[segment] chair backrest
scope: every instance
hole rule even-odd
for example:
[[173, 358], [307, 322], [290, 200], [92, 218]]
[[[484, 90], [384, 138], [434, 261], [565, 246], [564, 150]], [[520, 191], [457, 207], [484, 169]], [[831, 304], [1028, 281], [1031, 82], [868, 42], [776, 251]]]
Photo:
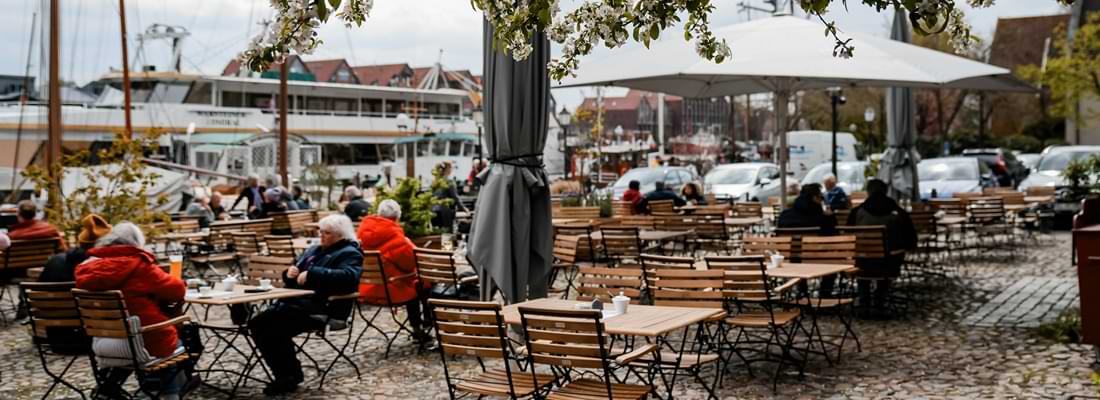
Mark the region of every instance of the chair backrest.
[[838, 210], [833, 210], [836, 220], [838, 226], [847, 225], [849, 217], [851, 213], [851, 209], [842, 209]]
[[726, 298], [753, 302], [764, 301], [768, 299], [767, 292], [767, 280], [764, 274], [765, 268], [765, 257], [758, 255], [750, 256], [708, 256], [704, 259], [709, 271], [725, 271], [723, 291]]
[[74, 287], [75, 282], [21, 282], [20, 287], [21, 294], [29, 311], [28, 316], [32, 334], [36, 339], [48, 339], [48, 328], [72, 328], [77, 329], [82, 326], [76, 304], [71, 291]]
[[843, 236], [826, 236], [818, 237], [808, 236], [802, 238], [800, 256], [801, 262], [815, 264], [854, 264], [857, 242], [856, 236], [848, 235]]
[[293, 237], [288, 235], [266, 235], [264, 238], [267, 248], [269, 254], [278, 257], [296, 257], [296, 253], [293, 242]]
[[758, 218], [763, 216], [762, 204], [758, 202], [738, 202], [733, 204], [733, 212], [735, 217], [744, 218]]
[[985, 196], [980, 192], [957, 192], [953, 194], [953, 197], [961, 200], [963, 204], [967, 204], [971, 199], [982, 197]]
[[363, 253], [363, 260], [362, 271], [360, 275], [360, 285], [378, 285], [383, 287], [386, 301], [384, 305], [388, 306], [393, 305], [389, 291], [388, 280], [384, 268], [384, 259], [379, 251], [365, 250]]
[[59, 238], [50, 238], [48, 239], [12, 240], [10, 246], [0, 254], [3, 264], [3, 269], [22, 269], [43, 267], [48, 259], [53, 255], [59, 252], [61, 242]]
[[234, 245], [234, 249], [237, 255], [247, 257], [261, 253], [261, 246], [254, 232], [227, 232], [232, 239]]
[[872, 260], [885, 258], [887, 254], [887, 239], [886, 227], [881, 225], [875, 225], [871, 226], [852, 226], [838, 227], [838, 230], [841, 235], [856, 236], [856, 259]]
[[1054, 187], [1048, 186], [1032, 186], [1026, 189], [1026, 196], [1053, 196], [1056, 192]]
[[246, 231], [246, 225], [249, 221], [239, 220], [231, 221], [219, 221], [211, 222], [209, 226], [210, 231], [207, 240], [209, 244], [219, 249], [227, 247], [233, 241], [232, 232], [242, 232]]
[[292, 236], [300, 236], [306, 229], [306, 224], [313, 222], [313, 212], [309, 210], [291, 210], [293, 211], [277, 212], [270, 213], [272, 222], [271, 227], [272, 231], [288, 234]]
[[659, 269], [653, 272], [655, 277], [651, 285], [651, 289], [654, 305], [661, 306], [711, 308], [723, 308], [725, 295], [723, 291], [725, 283], [725, 272], [720, 270], [695, 270]]
[[692, 215], [716, 215], [729, 216], [732, 212], [732, 206], [728, 203], [719, 204], [709, 203], [709, 205], [698, 206], [695, 210], [692, 211]]
[[966, 215], [966, 208], [961, 199], [953, 198], [948, 199], [931, 199], [929, 202], [935, 210], [944, 212], [944, 214], [948, 216], [959, 217]]
[[414, 252], [418, 276], [421, 281], [433, 284], [442, 284], [457, 287], [458, 281], [455, 261], [453, 257], [454, 253], [450, 251], [415, 247]]
[[562, 207], [554, 210], [553, 218], [562, 219], [572, 219], [591, 220], [600, 218], [600, 207]]
[[728, 228], [725, 223], [726, 213], [706, 214], [701, 214], [695, 213], [693, 217], [694, 226], [693, 227], [696, 238], [711, 240], [726, 240], [730, 237]]
[[575, 263], [579, 260], [595, 260], [595, 247], [592, 243], [591, 236], [592, 229], [591, 225], [585, 224], [560, 224], [554, 226], [554, 244], [553, 251], [554, 257], [563, 263]]
[[654, 214], [654, 218], [660, 221], [656, 226], [660, 226], [660, 230], [681, 232], [690, 231], [695, 228], [695, 224], [693, 216], [689, 215], [670, 214], [666, 215], [662, 215]]
[[789, 257], [796, 259], [800, 258], [802, 237], [816, 236], [820, 234], [820, 227], [787, 227], [783, 228], [775, 228], [774, 233], [776, 237], [791, 237], [791, 248]]
[[970, 199], [967, 203], [967, 208], [970, 215], [971, 222], [980, 224], [1004, 221], [1006, 217], [1003, 200], [1001, 197], [992, 196], [988, 197], [975, 197]]
[[850, 204], [853, 208], [861, 204], [865, 201], [869, 194], [865, 191], [853, 191], [849, 196]]
[[520, 306], [519, 310], [530, 361], [530, 369], [534, 370], [536, 364], [550, 365], [554, 368], [581, 369], [593, 369], [599, 371], [596, 376], [602, 375], [606, 391], [594, 388], [591, 395], [596, 398], [603, 397], [609, 399], [613, 398], [609, 353], [607, 347], [608, 336], [601, 320], [603, 314], [598, 310], [564, 310], [544, 309]]
[[605, 257], [618, 263], [628, 259], [637, 259], [640, 255], [641, 243], [638, 232], [638, 228], [634, 227], [600, 227], [601, 239], [605, 254]]
[[747, 255], [763, 255], [769, 252], [778, 253], [787, 258], [791, 257], [792, 243], [792, 238], [788, 237], [773, 237], [751, 236], [747, 236], [742, 239], [743, 245], [743, 253]]
[[1000, 192], [996, 194], [1001, 197], [1003, 201], [1004, 205], [1014, 205], [1018, 206], [1027, 204], [1025, 199], [1026, 195], [1022, 192], [1017, 191], [1013, 190], [1014, 191], [1010, 191]]
[[621, 292], [631, 298], [631, 303], [636, 304], [640, 302], [643, 283], [643, 272], [641, 268], [613, 268], [591, 267], [579, 267], [578, 272], [577, 283], [578, 301], [588, 301], [598, 296], [606, 301]]
[[[510, 359], [511, 351], [500, 304], [490, 302], [481, 302], [435, 299], [428, 299], [434, 317], [433, 321], [443, 360], [445, 373], [449, 381], [451, 372], [447, 367], [447, 356], [470, 356], [493, 359]], [[509, 393], [515, 393], [511, 377], [510, 365], [506, 361], [505, 366], [508, 378]]]
[[915, 209], [909, 213], [911, 220], [918, 235], [928, 236], [929, 235], [935, 235], [937, 231], [937, 222], [934, 209], [928, 208], [918, 210]]
[[270, 279], [273, 286], [279, 287], [283, 287], [282, 275], [285, 270], [294, 265], [294, 259], [291, 257], [283, 257], [254, 255], [249, 258], [247, 271], [248, 283], [253, 285], [257, 285], [260, 279]]
[[667, 215], [676, 213], [675, 209], [675, 205], [673, 200], [657, 200], [655, 201], [649, 201], [648, 204], [649, 210], [651, 214], [663, 214]]
[[261, 219], [253, 220], [243, 223], [240, 230], [250, 231], [256, 233], [257, 237], [266, 237], [272, 233], [272, 219], [269, 218], [265, 219]]
[[181, 217], [177, 220], [172, 221], [168, 227], [171, 232], [189, 233], [196, 232], [200, 229], [199, 217]]
[[631, 216], [625, 216], [618, 218], [618, 225], [625, 227], [635, 227], [642, 230], [654, 230], [658, 219], [659, 218], [647, 215], [633, 215]]
[[650, 254], [641, 254], [641, 261], [647, 286], [651, 286], [656, 277], [655, 272], [662, 270], [694, 270], [694, 259], [690, 257], [675, 257]]
[[613, 201], [612, 204], [611, 213], [613, 217], [634, 215], [634, 210], [633, 203], [629, 201]]
[[[76, 302], [82, 326], [89, 337], [115, 338], [129, 338], [137, 334], [137, 332], [131, 332], [130, 325], [127, 321], [129, 314], [125, 304], [122, 292], [118, 290], [104, 291], [91, 291], [73, 288], [71, 292]], [[133, 341], [129, 343], [133, 348]], [[131, 348], [132, 355], [135, 349]]]

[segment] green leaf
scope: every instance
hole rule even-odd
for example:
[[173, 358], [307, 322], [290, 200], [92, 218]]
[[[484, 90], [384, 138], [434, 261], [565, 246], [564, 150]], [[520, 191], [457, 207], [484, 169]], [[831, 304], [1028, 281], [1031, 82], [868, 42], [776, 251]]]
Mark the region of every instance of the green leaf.
[[328, 0], [329, 5], [332, 10], [336, 10], [340, 7], [342, 0]]
[[328, 9], [326, 8], [326, 4], [324, 0], [314, 0], [314, 7], [316, 7], [317, 11], [318, 18], [322, 21], [327, 21], [328, 17]]

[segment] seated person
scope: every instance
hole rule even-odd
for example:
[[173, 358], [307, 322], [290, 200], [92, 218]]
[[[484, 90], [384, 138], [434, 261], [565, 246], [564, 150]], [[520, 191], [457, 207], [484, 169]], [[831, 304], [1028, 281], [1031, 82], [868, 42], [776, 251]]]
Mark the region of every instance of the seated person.
[[305, 196], [303, 189], [299, 186], [293, 186], [292, 191], [292, 199], [295, 203], [297, 205], [297, 209], [302, 210], [307, 210], [311, 208], [308, 197]]
[[222, 204], [222, 193], [215, 191], [211, 193], [209, 200], [209, 209], [213, 212], [214, 216], [214, 221], [228, 220], [230, 217], [225, 208]]
[[95, 247], [96, 241], [108, 235], [113, 227], [103, 218], [95, 214], [89, 214], [81, 220], [82, 228], [77, 238], [79, 246], [66, 252], [51, 256], [47, 261], [37, 282], [71, 282], [75, 280], [74, 273], [76, 266], [82, 263], [88, 258], [87, 251]]
[[347, 201], [347, 204], [344, 209], [344, 214], [353, 222], [357, 222], [364, 216], [368, 214], [371, 206], [367, 201], [363, 199], [363, 195], [362, 191], [359, 187], [352, 185], [345, 187], [344, 195]]
[[[121, 290], [129, 313], [138, 316], [143, 327], [171, 319], [160, 307], [170, 304], [183, 302], [187, 285], [180, 279], [169, 275], [157, 264], [155, 256], [144, 249], [145, 239], [141, 230], [133, 223], [123, 222], [113, 227], [108, 235], [98, 240], [97, 247], [87, 250], [88, 260], [76, 267], [75, 274], [75, 288], [96, 291]], [[146, 349], [151, 357], [166, 357], [176, 353], [182, 345], [175, 325], [142, 334]], [[160, 370], [156, 375], [160, 382], [162, 398], [178, 396], [183, 387], [190, 366], [177, 365]], [[116, 389], [130, 373], [128, 369], [114, 368], [103, 371], [102, 380], [111, 383], [106, 387]]]
[[699, 189], [698, 185], [694, 182], [686, 183], [681, 190], [681, 196], [686, 202], [697, 205], [707, 205], [707, 201]]
[[194, 201], [188, 207], [185, 214], [188, 216], [198, 217], [198, 220], [200, 228], [206, 228], [210, 226], [208, 225], [216, 219], [215, 215], [209, 204], [209, 200], [203, 193], [195, 196]]
[[655, 184], [655, 190], [646, 194], [635, 206], [635, 214], [650, 214], [648, 203], [652, 201], [672, 200], [674, 202], [674, 206], [683, 206], [686, 204], [685, 200], [667, 188], [663, 181], [657, 181]]
[[[867, 182], [868, 197], [861, 205], [853, 209], [847, 223], [852, 226], [867, 225], [881, 225], [886, 227], [888, 252], [893, 253], [914, 248], [917, 243], [917, 234], [909, 214], [887, 195], [888, 186], [883, 180], [873, 179]], [[884, 301], [891, 285], [890, 278], [898, 276], [905, 257], [904, 253], [888, 255], [885, 262], [874, 265], [858, 265], [861, 274], [889, 278], [877, 281], [874, 295], [876, 302]], [[861, 300], [866, 304], [871, 300], [870, 286], [871, 280], [858, 280], [858, 289]]]
[[319, 220], [320, 244], [309, 248], [301, 255], [297, 264], [283, 272], [284, 287], [307, 289], [316, 292], [313, 296], [278, 300], [249, 321], [248, 328], [257, 348], [272, 373], [273, 381], [265, 387], [264, 394], [271, 396], [295, 392], [304, 378], [300, 363], [295, 354], [296, 347], [293, 338], [301, 333], [324, 329], [328, 319], [345, 320], [350, 315], [353, 304], [349, 301], [327, 302], [329, 296], [355, 293], [358, 286], [363, 259], [350, 219], [344, 215], [331, 215]]
[[58, 229], [48, 222], [37, 219], [38, 208], [31, 200], [24, 200], [18, 203], [18, 211], [16, 215], [17, 223], [13, 225], [9, 226], [7, 235], [11, 241], [56, 238], [61, 242], [61, 249], [65, 250], [66, 246]]
[[276, 186], [280, 193], [280, 202], [286, 206], [287, 210], [299, 210], [299, 206], [292, 193], [283, 186]]
[[[396, 280], [392, 280], [387, 284], [391, 303], [396, 305], [405, 304], [409, 319], [413, 327], [413, 337], [422, 342], [430, 340], [430, 335], [425, 331], [424, 320], [421, 316], [421, 292], [430, 288], [430, 284], [421, 285], [416, 275], [416, 265], [413, 251], [414, 245], [405, 235], [399, 222], [401, 215], [400, 205], [395, 200], [387, 199], [379, 203], [376, 215], [365, 216], [359, 225], [357, 235], [363, 250], [372, 250], [381, 252], [387, 279], [413, 274]], [[386, 304], [385, 288], [379, 285], [364, 285], [360, 292], [366, 302], [373, 304]]]
[[823, 207], [824, 198], [819, 184], [813, 183], [802, 186], [798, 196], [794, 201], [792, 207], [783, 210], [780, 214], [778, 220], [778, 228], [819, 227], [821, 235], [835, 235], [836, 219], [831, 213], [826, 213]]
[[264, 194], [264, 202], [260, 207], [256, 217], [259, 219], [270, 218], [272, 213], [281, 212], [287, 212], [287, 205], [282, 200], [282, 191], [276, 187], [275, 188], [267, 189]]
[[640, 182], [636, 180], [631, 180], [628, 185], [628, 189], [623, 193], [622, 197], [622, 201], [630, 202], [632, 207], [636, 207], [638, 202], [642, 199], [642, 195], [640, 191]]
[[825, 204], [827, 204], [830, 210], [841, 210], [848, 209], [850, 200], [843, 189], [837, 185], [837, 180], [836, 176], [830, 173], [825, 176], [823, 180], [826, 192], [825, 193]]

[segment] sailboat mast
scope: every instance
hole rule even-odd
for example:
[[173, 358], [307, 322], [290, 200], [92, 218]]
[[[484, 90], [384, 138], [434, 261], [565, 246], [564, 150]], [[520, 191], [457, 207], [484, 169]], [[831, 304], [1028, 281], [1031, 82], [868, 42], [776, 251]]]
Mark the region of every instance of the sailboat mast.
[[122, 65], [122, 76], [124, 100], [124, 106], [125, 134], [128, 139], [132, 138], [131, 101], [131, 86], [129, 70], [128, 51], [126, 27], [125, 8], [124, 0], [119, 0], [120, 23], [121, 41]]
[[60, 159], [62, 134], [61, 125], [61, 102], [59, 73], [60, 61], [59, 57], [60, 49], [60, 0], [51, 0], [50, 5], [49, 39], [48, 96], [48, 135], [46, 157], [46, 166], [51, 183], [48, 198], [51, 210], [58, 203], [60, 195], [60, 183], [62, 170], [55, 167]]

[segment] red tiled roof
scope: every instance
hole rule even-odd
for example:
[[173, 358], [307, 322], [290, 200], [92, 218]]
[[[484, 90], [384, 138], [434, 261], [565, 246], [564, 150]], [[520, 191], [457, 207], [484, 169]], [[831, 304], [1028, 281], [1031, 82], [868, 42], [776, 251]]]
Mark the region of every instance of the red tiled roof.
[[[652, 106], [656, 107], [657, 93], [636, 90], [630, 89], [624, 96], [608, 97], [603, 97], [603, 103], [604, 109], [608, 111], [623, 110], [636, 110], [644, 99]], [[589, 97], [584, 100], [579, 108], [596, 109], [596, 97]], [[682, 100], [679, 96], [665, 95], [665, 104], [677, 102]]]
[[[339, 70], [341, 66], [345, 66], [349, 67], [345, 59], [331, 59], [327, 60], [306, 61], [305, 63], [308, 69], [314, 74], [316, 81], [321, 82], [331, 82], [334, 74]], [[353, 80], [355, 79], [353, 74]]]
[[413, 74], [411, 82], [411, 87], [419, 87], [420, 83], [431, 69], [433, 67], [420, 67], [418, 68], [413, 68]]
[[[230, 61], [223, 70], [222, 76], [235, 76], [239, 73], [242, 66], [238, 60], [234, 58], [230, 60]], [[273, 63], [269, 66], [268, 71], [278, 71], [281, 67], [281, 63]], [[289, 59], [300, 58], [296, 55], [292, 55], [287, 58]], [[311, 69], [309, 63], [303, 62], [307, 69]]]
[[361, 84], [368, 85], [388, 86], [395, 76], [399, 76], [407, 70], [412, 71], [407, 63], [401, 63], [399, 64], [386, 64], [361, 66], [353, 67], [353, 71]]
[[998, 20], [990, 52], [989, 63], [1013, 70], [1024, 65], [1037, 65], [1041, 64], [1047, 38], [1051, 38], [1053, 44], [1055, 27], [1068, 25], [1070, 18], [1069, 14], [1015, 18], [1002, 18]]

